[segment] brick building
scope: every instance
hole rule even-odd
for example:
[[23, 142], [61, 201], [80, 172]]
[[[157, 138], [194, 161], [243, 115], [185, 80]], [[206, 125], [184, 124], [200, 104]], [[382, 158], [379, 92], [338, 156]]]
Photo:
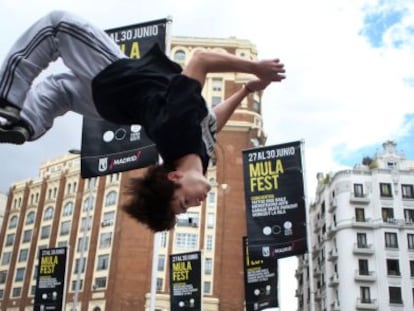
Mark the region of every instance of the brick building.
[[[143, 169], [86, 180], [81, 179], [79, 159], [76, 155], [68, 154], [56, 159], [41, 164], [39, 177], [13, 184], [7, 202], [3, 226], [0, 235], [0, 310], [32, 310], [36, 280], [35, 274], [39, 249], [47, 247], [69, 246], [69, 256], [66, 309], [89, 310], [148, 310], [150, 300], [151, 276], [154, 234], [128, 217], [119, 208], [122, 203], [122, 186], [128, 178], [142, 174]], [[264, 143], [265, 137], [262, 128], [261, 103], [260, 94], [252, 94], [241, 105], [218, 137], [215, 162], [209, 167], [207, 175], [213, 186], [206, 201], [199, 207], [189, 209], [187, 213], [180, 215], [175, 229], [160, 234], [160, 244], [158, 248], [156, 286], [157, 290], [156, 309], [162, 311], [169, 310], [168, 254], [202, 249], [203, 257], [203, 268], [204, 310], [243, 310], [244, 296], [242, 255], [242, 238], [246, 233], [241, 150]], [[225, 39], [174, 37], [171, 46], [171, 58], [184, 66], [190, 55], [197, 49], [205, 49], [223, 51], [253, 59], [257, 57], [255, 46], [248, 41], [233, 38]], [[231, 94], [250, 78], [247, 74], [209, 74], [203, 93], [209, 105], [216, 105]], [[80, 300], [76, 306], [74, 301], [76, 297]], [[78, 295], [76, 285], [80, 283]]]

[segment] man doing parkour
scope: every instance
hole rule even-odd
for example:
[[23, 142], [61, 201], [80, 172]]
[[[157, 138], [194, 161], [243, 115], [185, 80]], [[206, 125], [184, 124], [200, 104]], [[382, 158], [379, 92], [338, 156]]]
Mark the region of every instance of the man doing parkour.
[[[0, 143], [20, 144], [38, 139], [52, 126], [55, 118], [71, 110], [90, 118], [98, 118], [120, 124], [140, 124], [155, 144], [163, 160], [163, 164], [151, 166], [143, 177], [132, 178], [127, 189], [128, 199], [123, 210], [154, 231], [169, 230], [175, 225], [177, 214], [185, 212], [189, 207], [196, 206], [207, 197], [210, 186], [204, 174], [214, 150], [216, 133], [220, 131], [240, 103], [249, 93], [263, 90], [272, 82], [281, 82], [285, 77], [283, 64], [277, 59], [253, 61], [224, 53], [206, 52], [195, 52], [184, 69], [172, 61], [155, 45], [141, 59], [128, 59], [106, 33], [84, 20], [67, 12], [53, 11], [38, 21], [19, 38], [7, 56], [0, 70], [0, 116], [7, 121], [0, 125]], [[241, 72], [255, 75], [257, 79], [251, 80], [220, 104], [210, 110], [201, 94], [206, 75], [211, 72]], [[48, 64], [60, 57], [70, 71], [51, 75], [32, 87], [32, 82]]]

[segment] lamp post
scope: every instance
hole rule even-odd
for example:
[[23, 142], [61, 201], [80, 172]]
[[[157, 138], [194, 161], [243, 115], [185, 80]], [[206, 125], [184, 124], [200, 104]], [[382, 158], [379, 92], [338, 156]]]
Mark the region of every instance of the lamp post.
[[[89, 226], [90, 212], [93, 205], [92, 198], [93, 191], [92, 190], [92, 184], [93, 178], [84, 178], [85, 182], [87, 182], [88, 186], [88, 199], [86, 209], [87, 214], [86, 216], [86, 220], [84, 224], [84, 228], [81, 228], [83, 232], [82, 235], [82, 243], [79, 244], [80, 250], [80, 257], [77, 274], [75, 292], [72, 307], [72, 311], [77, 311], [77, 307], [79, 302], [79, 296], [81, 279], [82, 267], [85, 266], [85, 245], [87, 237], [87, 231], [89, 230]], [[80, 155], [81, 151], [77, 149], [70, 149], [68, 153], [73, 154]], [[82, 227], [82, 222], [81, 225]]]

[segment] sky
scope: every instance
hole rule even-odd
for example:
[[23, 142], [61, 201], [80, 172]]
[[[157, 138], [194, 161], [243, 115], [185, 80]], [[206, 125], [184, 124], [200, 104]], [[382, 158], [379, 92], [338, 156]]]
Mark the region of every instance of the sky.
[[[9, 47], [20, 34], [37, 19], [53, 9], [69, 10], [91, 21], [103, 29], [112, 28], [172, 16], [172, 36], [218, 37], [225, 38], [232, 36], [249, 40], [256, 45], [260, 58], [279, 58], [285, 64], [287, 79], [281, 83], [269, 86], [262, 99], [264, 127], [268, 136], [267, 145], [276, 144], [299, 140], [304, 141], [306, 190], [308, 201], [313, 200], [316, 184], [316, 173], [321, 172], [328, 173], [351, 167], [361, 162], [364, 156], [372, 156], [382, 149], [382, 143], [390, 139], [397, 143], [397, 149], [410, 159], [414, 159], [414, 104], [414, 0], [361, 0], [357, 1], [341, 0], [257, 0], [250, 2], [235, 0], [153, 0], [146, 3], [142, 1], [74, 0], [0, 0], [0, 59], [4, 59]], [[81, 117], [70, 113], [55, 120], [55, 127], [39, 140], [22, 146], [0, 145], [0, 192], [6, 193], [12, 183], [38, 176], [39, 165], [44, 161], [61, 156], [71, 149], [80, 147], [81, 127]], [[297, 309], [294, 293], [296, 282], [294, 275], [296, 258], [288, 258], [280, 261], [280, 295], [281, 311], [292, 311]]]

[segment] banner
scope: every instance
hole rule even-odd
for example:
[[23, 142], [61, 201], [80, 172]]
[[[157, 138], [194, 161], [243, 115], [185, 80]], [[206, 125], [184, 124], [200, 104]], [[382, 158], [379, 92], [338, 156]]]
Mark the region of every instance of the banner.
[[249, 250], [247, 237], [243, 237], [244, 273], [245, 295], [246, 311], [253, 311], [262, 310], [266, 308], [274, 308], [278, 307], [277, 288], [277, 259], [270, 257], [263, 257], [261, 251], [257, 249]]
[[305, 199], [302, 165], [301, 142], [293, 142], [284, 144], [257, 148], [243, 151], [243, 167], [245, 191], [247, 229], [249, 244], [249, 248], [260, 248], [264, 257], [282, 258], [305, 253], [307, 251]]
[[47, 311], [55, 310], [62, 311], [65, 304], [66, 289], [65, 287], [67, 260], [67, 247], [62, 247], [60, 248], [52, 248], [40, 250], [37, 272], [36, 289], [35, 294], [34, 311]]
[[195, 252], [170, 255], [170, 295], [171, 311], [182, 311], [186, 310], [197, 311], [201, 311], [202, 301], [201, 278], [201, 251]]
[[[153, 142], [149, 139], [140, 125], [118, 125], [106, 121], [90, 119], [84, 117], [83, 120], [81, 154], [81, 177], [86, 178], [100, 176], [145, 167], [158, 162], [158, 152]], [[120, 47], [123, 52], [130, 58], [139, 58], [157, 42], [162, 50], [166, 50], [166, 38], [168, 19], [154, 21], [107, 30], [107, 32], [110, 36]]]

